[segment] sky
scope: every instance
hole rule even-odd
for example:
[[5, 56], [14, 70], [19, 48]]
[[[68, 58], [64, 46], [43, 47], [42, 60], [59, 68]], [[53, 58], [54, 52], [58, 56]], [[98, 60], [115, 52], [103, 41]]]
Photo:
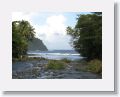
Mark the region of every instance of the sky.
[[32, 25], [34, 29], [35, 27], [35, 33], [36, 31], [35, 37], [36, 37], [42, 40], [43, 42], [49, 50], [69, 50], [73, 49], [71, 45], [70, 46], [70, 42], [71, 36], [67, 35], [66, 28], [67, 27], [69, 26], [74, 27], [76, 23], [77, 14], [78, 15], [83, 14], [87, 14], [88, 12], [60, 12], [62, 13], [58, 12], [60, 13], [54, 12], [30, 12], [32, 13], [26, 12], [27, 13], [19, 12], [13, 12], [12, 15], [12, 21], [25, 20], [29, 21], [31, 25]]

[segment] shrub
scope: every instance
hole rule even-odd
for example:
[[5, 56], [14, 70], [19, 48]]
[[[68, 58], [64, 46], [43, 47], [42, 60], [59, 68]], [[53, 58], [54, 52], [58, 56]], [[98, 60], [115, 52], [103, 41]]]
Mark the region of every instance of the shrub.
[[28, 57], [28, 60], [37, 60], [38, 61], [43, 60], [47, 60], [45, 58], [41, 57]]
[[47, 69], [59, 70], [64, 69], [65, 69], [65, 63], [61, 61], [54, 60], [50, 60], [47, 65]]
[[70, 63], [72, 61], [66, 58], [64, 58], [60, 60], [66, 63]]
[[93, 59], [95, 60], [90, 60], [92, 61], [88, 62], [87, 68], [86, 66], [86, 70], [94, 73], [101, 73], [102, 71], [102, 62], [100, 60], [96, 59]]

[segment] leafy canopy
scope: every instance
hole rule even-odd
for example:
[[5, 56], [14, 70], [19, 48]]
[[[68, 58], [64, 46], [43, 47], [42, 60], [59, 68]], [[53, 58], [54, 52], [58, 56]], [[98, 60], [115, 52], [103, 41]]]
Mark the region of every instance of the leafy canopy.
[[12, 54], [13, 58], [17, 58], [25, 54], [26, 54], [28, 46], [28, 42], [32, 40], [34, 37], [34, 33], [35, 35], [34, 28], [30, 25], [31, 24], [27, 21], [21, 20], [23, 21], [13, 21], [12, 24]]
[[67, 26], [67, 30], [66, 28], [68, 34], [72, 36], [72, 38], [71, 43], [73, 47], [74, 47], [76, 51], [80, 53], [80, 54], [88, 59], [93, 59], [95, 58], [102, 59], [102, 13], [100, 12], [93, 12], [95, 13], [88, 14], [78, 15], [77, 20], [77, 22], [74, 28], [68, 27]]

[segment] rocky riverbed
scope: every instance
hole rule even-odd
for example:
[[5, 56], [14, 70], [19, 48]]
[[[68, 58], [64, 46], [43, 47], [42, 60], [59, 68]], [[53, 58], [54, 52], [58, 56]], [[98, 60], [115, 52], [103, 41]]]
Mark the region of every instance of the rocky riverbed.
[[71, 62], [67, 64], [65, 69], [61, 70], [51, 70], [46, 68], [47, 63], [48, 65], [48, 60], [36, 60], [32, 61], [24, 61], [14, 62], [12, 65], [12, 78], [15, 79], [100, 79], [103, 77], [100, 75], [89, 72], [81, 71], [76, 70], [76, 67], [75, 67], [77, 63], [75, 62]]

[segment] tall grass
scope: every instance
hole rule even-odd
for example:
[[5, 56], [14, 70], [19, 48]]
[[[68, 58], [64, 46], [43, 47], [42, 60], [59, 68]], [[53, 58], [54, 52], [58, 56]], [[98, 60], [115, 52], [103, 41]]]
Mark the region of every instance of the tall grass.
[[102, 73], [102, 62], [100, 60], [96, 59], [89, 61], [87, 66], [86, 69], [88, 71], [95, 73]]
[[60, 61], [56, 60], [49, 60], [48, 64], [47, 65], [47, 69], [58, 70], [65, 69], [66, 65], [65, 67], [65, 63], [59, 60]]
[[102, 61], [97, 59], [94, 59], [89, 61], [83, 60], [79, 61], [79, 64], [76, 64], [76, 68], [75, 69], [79, 71], [90, 72], [100, 74], [102, 73]]
[[66, 63], [70, 63], [72, 61], [66, 58], [64, 58], [60, 60]]

